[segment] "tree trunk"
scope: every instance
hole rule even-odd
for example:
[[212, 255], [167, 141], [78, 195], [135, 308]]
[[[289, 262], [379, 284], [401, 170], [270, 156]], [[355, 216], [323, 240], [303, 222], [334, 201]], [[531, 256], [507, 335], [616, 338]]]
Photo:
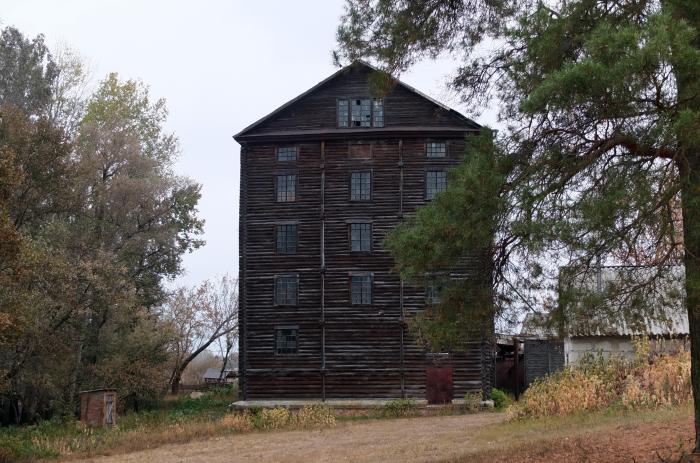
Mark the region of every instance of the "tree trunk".
[[[680, 175], [682, 200], [683, 236], [686, 299], [691, 350], [691, 377], [694, 400], [695, 444], [693, 453], [700, 453], [700, 144], [696, 134], [690, 135], [684, 134], [679, 141], [676, 160]], [[697, 113], [700, 109], [700, 100], [696, 94], [695, 84], [699, 78], [682, 63], [675, 63], [672, 58], [672, 64], [677, 87], [679, 110], [687, 109]], [[666, 10], [671, 12], [676, 20], [686, 22], [700, 32], [700, 6], [697, 2], [684, 0], [663, 0], [662, 4]], [[695, 38], [695, 47], [700, 51], [700, 33]]]
[[219, 379], [220, 381], [225, 380], [225, 372], [227, 365], [229, 356], [233, 346], [233, 338], [230, 333], [226, 335], [226, 348], [223, 354], [222, 359], [222, 366], [220, 372]]
[[691, 375], [694, 400], [694, 410], [696, 434], [694, 452], [700, 454], [700, 400], [696, 399], [700, 397], [700, 200], [700, 173], [696, 167], [684, 175], [683, 196], [682, 202], [684, 237], [684, 249], [685, 253], [684, 260], [686, 279], [686, 298], [689, 326], [691, 353]]
[[68, 396], [69, 409], [72, 414], [78, 411], [78, 394], [80, 375], [82, 370], [83, 356], [83, 352], [85, 345], [90, 316], [86, 308], [86, 312], [82, 315], [82, 319], [80, 328], [78, 345], [76, 347], [73, 371]]
[[182, 374], [184, 370], [184, 367], [180, 368], [179, 366], [174, 373], [173, 376], [171, 384], [171, 394], [175, 395], [179, 394], [180, 384]]

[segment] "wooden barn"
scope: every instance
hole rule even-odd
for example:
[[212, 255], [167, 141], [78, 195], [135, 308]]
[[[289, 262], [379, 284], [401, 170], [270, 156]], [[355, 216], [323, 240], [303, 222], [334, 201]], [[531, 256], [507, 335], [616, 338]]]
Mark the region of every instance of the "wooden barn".
[[[384, 235], [446, 187], [449, 169], [465, 157], [465, 138], [479, 132], [480, 125], [397, 80], [380, 98], [372, 95], [370, 82], [379, 72], [364, 62], [354, 62], [233, 136], [241, 146], [240, 219], [240, 324], [239, 368], [242, 399], [426, 398], [426, 394], [460, 397], [471, 390], [488, 394], [493, 376], [493, 349], [490, 334], [480, 342], [470, 341], [456, 352], [430, 353], [417, 346], [407, 329], [406, 318], [423, 309], [435, 295], [432, 289], [406, 285], [393, 269], [393, 259], [383, 246]], [[467, 259], [466, 276], [484, 280], [485, 266], [477, 259]]]

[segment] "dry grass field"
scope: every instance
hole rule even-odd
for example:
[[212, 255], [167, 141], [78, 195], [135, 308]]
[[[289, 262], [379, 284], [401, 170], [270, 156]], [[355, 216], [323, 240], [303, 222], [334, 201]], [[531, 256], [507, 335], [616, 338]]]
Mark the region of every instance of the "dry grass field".
[[677, 460], [683, 451], [689, 448], [693, 430], [690, 408], [682, 407], [650, 412], [612, 412], [505, 423], [502, 413], [484, 413], [472, 415], [442, 416], [343, 422], [330, 429], [302, 431], [255, 432], [171, 445], [130, 453], [95, 457], [80, 461], [102, 463], [123, 463], [149, 461], [185, 462], [190, 463], [247, 462], [263, 463], [272, 462], [414, 462], [502, 462], [521, 461], [544, 462], [656, 462]]

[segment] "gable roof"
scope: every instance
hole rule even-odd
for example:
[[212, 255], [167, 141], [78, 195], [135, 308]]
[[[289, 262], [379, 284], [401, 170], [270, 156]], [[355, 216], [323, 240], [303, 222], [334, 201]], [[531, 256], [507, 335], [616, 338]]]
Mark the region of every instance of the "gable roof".
[[[328, 77], [271, 112], [249, 125], [233, 136], [237, 141], [244, 137], [264, 123], [270, 120], [283, 111], [313, 93], [326, 84], [341, 76], [348, 70], [355, 67], [363, 67], [376, 72], [384, 72], [379, 69], [364, 61], [357, 60], [340, 69]], [[401, 87], [418, 96], [430, 102], [460, 119], [472, 130], [479, 130], [481, 126], [457, 111], [449, 107], [407, 84], [397, 79], [394, 79], [395, 85]], [[374, 131], [384, 131], [385, 127], [381, 129], [374, 129]], [[346, 128], [341, 130], [348, 132]]]

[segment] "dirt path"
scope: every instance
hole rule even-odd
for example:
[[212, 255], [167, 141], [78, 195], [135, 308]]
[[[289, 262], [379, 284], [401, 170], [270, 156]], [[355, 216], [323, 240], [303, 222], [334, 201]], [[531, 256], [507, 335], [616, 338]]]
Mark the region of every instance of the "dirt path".
[[692, 410], [688, 408], [634, 413], [598, 414], [504, 423], [504, 414], [490, 413], [471, 415], [424, 417], [417, 418], [342, 422], [332, 429], [311, 431], [255, 432], [174, 445], [166, 445], [153, 449], [118, 455], [98, 457], [79, 461], [103, 463], [180, 462], [197, 463], [250, 462], [259, 463], [282, 462], [292, 463], [337, 462], [381, 462], [511, 463], [515, 461], [543, 463], [575, 462], [598, 463], [644, 463], [677, 462], [682, 453], [690, 451], [693, 445], [693, 429]]
[[481, 427], [503, 421], [503, 414], [485, 413], [484, 414], [417, 418], [344, 423], [332, 429], [319, 431], [297, 431], [266, 433], [254, 433], [225, 437], [179, 445], [171, 445], [128, 454], [94, 458], [80, 461], [105, 463], [178, 462], [196, 463], [243, 462], [265, 463], [270, 462], [306, 463], [313, 462], [431, 462], [454, 458], [467, 452], [473, 445], [471, 436]]

